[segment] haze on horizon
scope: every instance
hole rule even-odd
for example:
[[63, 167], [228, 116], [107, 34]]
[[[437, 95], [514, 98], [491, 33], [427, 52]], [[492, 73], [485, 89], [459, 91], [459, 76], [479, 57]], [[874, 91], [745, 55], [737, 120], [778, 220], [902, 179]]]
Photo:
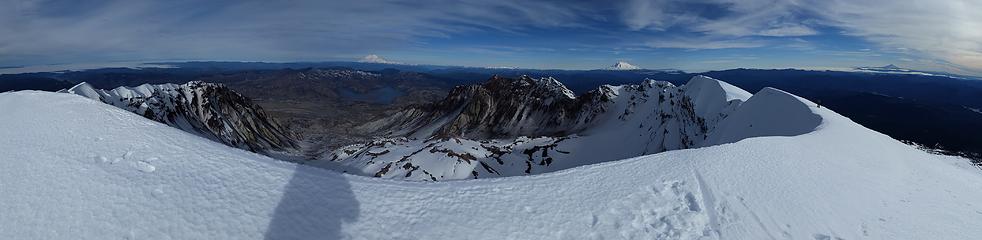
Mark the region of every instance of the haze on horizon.
[[598, 69], [622, 60], [646, 68], [673, 68], [687, 70], [705, 70], [735, 68], [835, 68], [894, 64], [909, 68], [982, 76], [982, 14], [977, 14], [982, 0], [958, 0], [942, 1], [908, 0], [823, 1], [815, 0], [584, 1], [452, 0], [418, 1], [317, 1], [307, 0], [283, 2], [259, 1], [184, 1], [110, 0], [80, 1], [0, 0], [0, 59], [0, 67], [130, 61], [205, 60], [256, 61], [353, 61], [373, 53], [393, 62], [418, 64], [571, 69]]

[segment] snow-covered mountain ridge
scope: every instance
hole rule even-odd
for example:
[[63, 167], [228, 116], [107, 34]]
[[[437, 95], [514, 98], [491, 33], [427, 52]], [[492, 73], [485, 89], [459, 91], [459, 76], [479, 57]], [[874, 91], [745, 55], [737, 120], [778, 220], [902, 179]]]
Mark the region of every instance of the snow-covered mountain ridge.
[[200, 136], [236, 147], [256, 152], [291, 151], [297, 148], [297, 135], [287, 131], [265, 113], [261, 107], [253, 103], [247, 98], [220, 84], [192, 81], [182, 85], [172, 84], [151, 85], [146, 84], [135, 87], [120, 87], [110, 90], [96, 89], [84, 82], [60, 92], [76, 94], [133, 112], [145, 117]]
[[526, 76], [516, 79], [511, 79], [495, 76], [483, 84], [455, 87], [445, 99], [428, 104], [412, 106], [389, 117], [371, 122], [359, 127], [392, 136], [410, 135], [420, 137], [440, 136], [451, 137], [464, 137], [480, 139], [524, 135], [555, 135], [566, 131], [569, 125], [574, 125], [581, 120], [580, 110], [582, 105], [594, 100], [589, 97], [577, 99], [574, 93], [554, 78], [535, 79]]
[[[212, 142], [114, 107], [69, 94], [30, 92], [0, 93], [0, 149], [0, 239], [104, 239], [108, 238], [181, 239], [400, 239], [529, 239], [937, 239], [973, 239], [982, 233], [973, 223], [982, 222], [982, 174], [952, 164], [967, 163], [965, 159], [927, 154], [855, 123], [829, 110], [806, 104], [804, 110], [821, 118], [818, 127], [792, 136], [748, 138], [728, 144], [660, 153], [529, 176], [442, 182], [406, 182], [349, 175], [281, 161]], [[771, 89], [768, 97], [785, 98], [790, 96]], [[740, 107], [756, 105], [751, 98]]]
[[[326, 154], [312, 164], [356, 174], [379, 177], [429, 181], [526, 175], [554, 171], [573, 167], [667, 151], [722, 144], [758, 136], [787, 136], [805, 133], [819, 125], [819, 118], [807, 110], [815, 104], [782, 91], [768, 88], [754, 95], [724, 82], [704, 76], [693, 77], [685, 86], [677, 87], [667, 82], [647, 80], [639, 84], [619, 86], [604, 86], [576, 97], [559, 82], [551, 78], [534, 79], [527, 77], [509, 79], [496, 76], [484, 84], [459, 87], [444, 100], [427, 105], [413, 107], [363, 127], [382, 129], [391, 136], [366, 143], [347, 146]], [[749, 106], [741, 106], [746, 102], [754, 102]]]

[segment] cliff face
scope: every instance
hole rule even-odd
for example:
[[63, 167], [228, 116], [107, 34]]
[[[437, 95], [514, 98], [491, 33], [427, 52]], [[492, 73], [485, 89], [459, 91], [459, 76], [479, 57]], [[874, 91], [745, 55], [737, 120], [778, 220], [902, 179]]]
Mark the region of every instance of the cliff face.
[[524, 175], [551, 171], [600, 162], [633, 157], [671, 150], [699, 147], [704, 145], [722, 120], [731, 115], [751, 94], [715, 79], [699, 76], [680, 88], [667, 82], [646, 80], [638, 84], [615, 86], [606, 85], [577, 97], [553, 78], [534, 79], [526, 77], [515, 79], [495, 77], [482, 84], [458, 87], [442, 101], [409, 107], [387, 118], [360, 126], [364, 128], [373, 128], [389, 137], [370, 142], [343, 147], [321, 157], [324, 167], [339, 167], [345, 171], [377, 177], [435, 180]]
[[95, 89], [86, 83], [82, 83], [61, 92], [77, 94], [109, 104], [136, 113], [145, 117], [200, 136], [235, 147], [255, 152], [284, 151], [292, 151], [298, 148], [297, 140], [300, 136], [287, 131], [265, 113], [261, 107], [255, 104], [249, 99], [231, 90], [223, 85], [195, 81], [179, 85], [173, 84], [151, 85], [146, 84], [132, 88], [122, 87], [110, 90]]
[[482, 84], [456, 87], [441, 101], [409, 107], [386, 118], [364, 125], [360, 128], [371, 129], [389, 136], [440, 137], [459, 137], [475, 139], [484, 139], [523, 136], [561, 136], [580, 130], [591, 120], [589, 112], [604, 100], [596, 90], [578, 98], [560, 82], [552, 78], [535, 79], [526, 76], [516, 79], [512, 79], [495, 76]]

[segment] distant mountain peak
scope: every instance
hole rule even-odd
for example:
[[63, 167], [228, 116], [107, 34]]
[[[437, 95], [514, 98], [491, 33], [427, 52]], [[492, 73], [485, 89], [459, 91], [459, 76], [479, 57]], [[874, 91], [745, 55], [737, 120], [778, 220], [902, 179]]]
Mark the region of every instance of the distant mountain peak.
[[393, 64], [401, 64], [400, 62], [390, 61], [378, 55], [374, 54], [370, 54], [360, 59], [359, 62], [366, 63], [374, 63]]
[[605, 69], [608, 70], [637, 70], [641, 68], [634, 65], [624, 61], [618, 61], [618, 62], [614, 64], [607, 68]]
[[881, 67], [859, 67], [855, 69], [867, 71], [888, 72], [911, 72], [912, 70], [907, 69], [899, 67], [893, 64], [889, 64]]

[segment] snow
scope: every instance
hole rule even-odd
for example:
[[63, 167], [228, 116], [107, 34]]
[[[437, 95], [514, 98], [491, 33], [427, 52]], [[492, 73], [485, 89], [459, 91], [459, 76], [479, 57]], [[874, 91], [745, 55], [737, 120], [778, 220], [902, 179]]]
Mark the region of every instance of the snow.
[[885, 69], [903, 69], [897, 66], [892, 64], [889, 64], [880, 68]]
[[611, 66], [606, 68], [606, 70], [637, 70], [641, 69], [641, 68], [624, 61], [620, 61]]
[[86, 82], [82, 82], [66, 90], [60, 91], [63, 92], [77, 94], [88, 98], [102, 101], [101, 100], [105, 94], [96, 89], [92, 86]]
[[961, 76], [940, 72], [934, 72], [913, 70], [899, 67], [893, 64], [889, 64], [881, 67], [859, 67], [848, 69], [840, 69], [836, 71], [853, 72], [869, 73], [880, 74], [898, 74], [911, 75], [934, 76], [945, 77], [959, 79], [971, 79], [972, 77]]
[[[121, 86], [111, 90], [107, 90], [97, 89], [85, 82], [82, 82], [68, 89], [59, 91], [61, 92], [77, 94], [91, 99], [103, 101], [108, 101], [107, 103], [125, 108], [131, 103], [126, 99], [143, 99], [151, 97], [155, 91], [175, 91], [179, 88], [178, 85], [172, 84], [163, 84], [157, 85], [143, 84], [139, 86], [130, 88], [130, 87]], [[141, 106], [142, 108], [146, 108], [146, 106]]]
[[[407, 182], [350, 175], [279, 161], [209, 141], [102, 103], [71, 94], [26, 91], [0, 94], [0, 183], [0, 239], [261, 239], [533, 239], [974, 239], [982, 233], [975, 223], [982, 222], [982, 173], [948, 164], [968, 160], [928, 154], [861, 126], [825, 108], [802, 104], [822, 119], [819, 127], [801, 135], [759, 137], [703, 148], [674, 151], [528, 176], [441, 182]], [[788, 99], [781, 91], [767, 90], [772, 98]], [[770, 116], [780, 118], [799, 115], [790, 113]], [[755, 106], [754, 99], [749, 99], [744, 105]]]
[[973, 112], [977, 113], [982, 114], [982, 108], [973, 108], [965, 106], [962, 107]]
[[[419, 181], [437, 181], [529, 175], [556, 171], [584, 165], [616, 160], [672, 150], [712, 145], [703, 142], [722, 119], [738, 110], [742, 102], [750, 98], [750, 93], [721, 81], [703, 76], [695, 76], [685, 86], [677, 87], [668, 82], [648, 80], [636, 85], [604, 86], [598, 89], [598, 95], [606, 96], [610, 101], [591, 102], [580, 110], [581, 114], [570, 125], [561, 125], [562, 135], [502, 137], [490, 140], [480, 140], [434, 136], [433, 132], [448, 122], [447, 117], [438, 119], [404, 138], [385, 139], [349, 146], [326, 153], [311, 165], [368, 176]], [[526, 120], [555, 113], [539, 111], [529, 112], [536, 107], [522, 107]], [[527, 122], [517, 129], [542, 129], [537, 122]], [[559, 95], [559, 88], [548, 88], [552, 95]], [[550, 82], [542, 78], [536, 86]], [[775, 100], [798, 102], [795, 98]], [[457, 116], [459, 109], [447, 116]], [[417, 114], [400, 112], [410, 117]]]
[[214, 84], [197, 81], [192, 81], [181, 85], [171, 84], [150, 85], [145, 84], [134, 87], [121, 86], [111, 90], [96, 89], [84, 82], [58, 92], [76, 94], [130, 111], [194, 134], [241, 148], [281, 155], [298, 155], [293, 151], [295, 147], [292, 137], [271, 119], [266, 116], [259, 107], [243, 100], [239, 95], [219, 84]]
[[366, 63], [372, 63], [391, 64], [401, 64], [400, 62], [390, 61], [375, 54], [369, 54], [371, 55], [367, 55], [359, 60], [359, 62]]
[[768, 87], [761, 90], [742, 105], [736, 112], [722, 121], [715, 131], [710, 134], [704, 145], [715, 145], [734, 142], [744, 139], [762, 136], [793, 136], [807, 133], [813, 131], [821, 122], [822, 118], [814, 113], [812, 108], [818, 105], [807, 100], [777, 89]]
[[686, 93], [697, 99], [699, 95], [706, 94], [717, 94], [718, 92], [722, 92], [724, 96], [725, 102], [736, 100], [745, 101], [750, 98], [752, 94], [744, 90], [725, 82], [703, 75], [697, 75], [690, 79], [686, 84]]
[[696, 105], [696, 114], [701, 117], [706, 118], [712, 118], [711, 114], [721, 113], [731, 111], [752, 96], [744, 90], [724, 82], [703, 75], [693, 76], [686, 84], [684, 92], [689, 98], [694, 100], [693, 105]]
[[[531, 79], [536, 82], [538, 86], [549, 89], [549, 91], [556, 91], [561, 92], [563, 96], [569, 99], [575, 99], [576, 95], [573, 91], [569, 89], [562, 83], [556, 79], [552, 77], [545, 77], [538, 79]], [[526, 75], [522, 77], [527, 77]]]

